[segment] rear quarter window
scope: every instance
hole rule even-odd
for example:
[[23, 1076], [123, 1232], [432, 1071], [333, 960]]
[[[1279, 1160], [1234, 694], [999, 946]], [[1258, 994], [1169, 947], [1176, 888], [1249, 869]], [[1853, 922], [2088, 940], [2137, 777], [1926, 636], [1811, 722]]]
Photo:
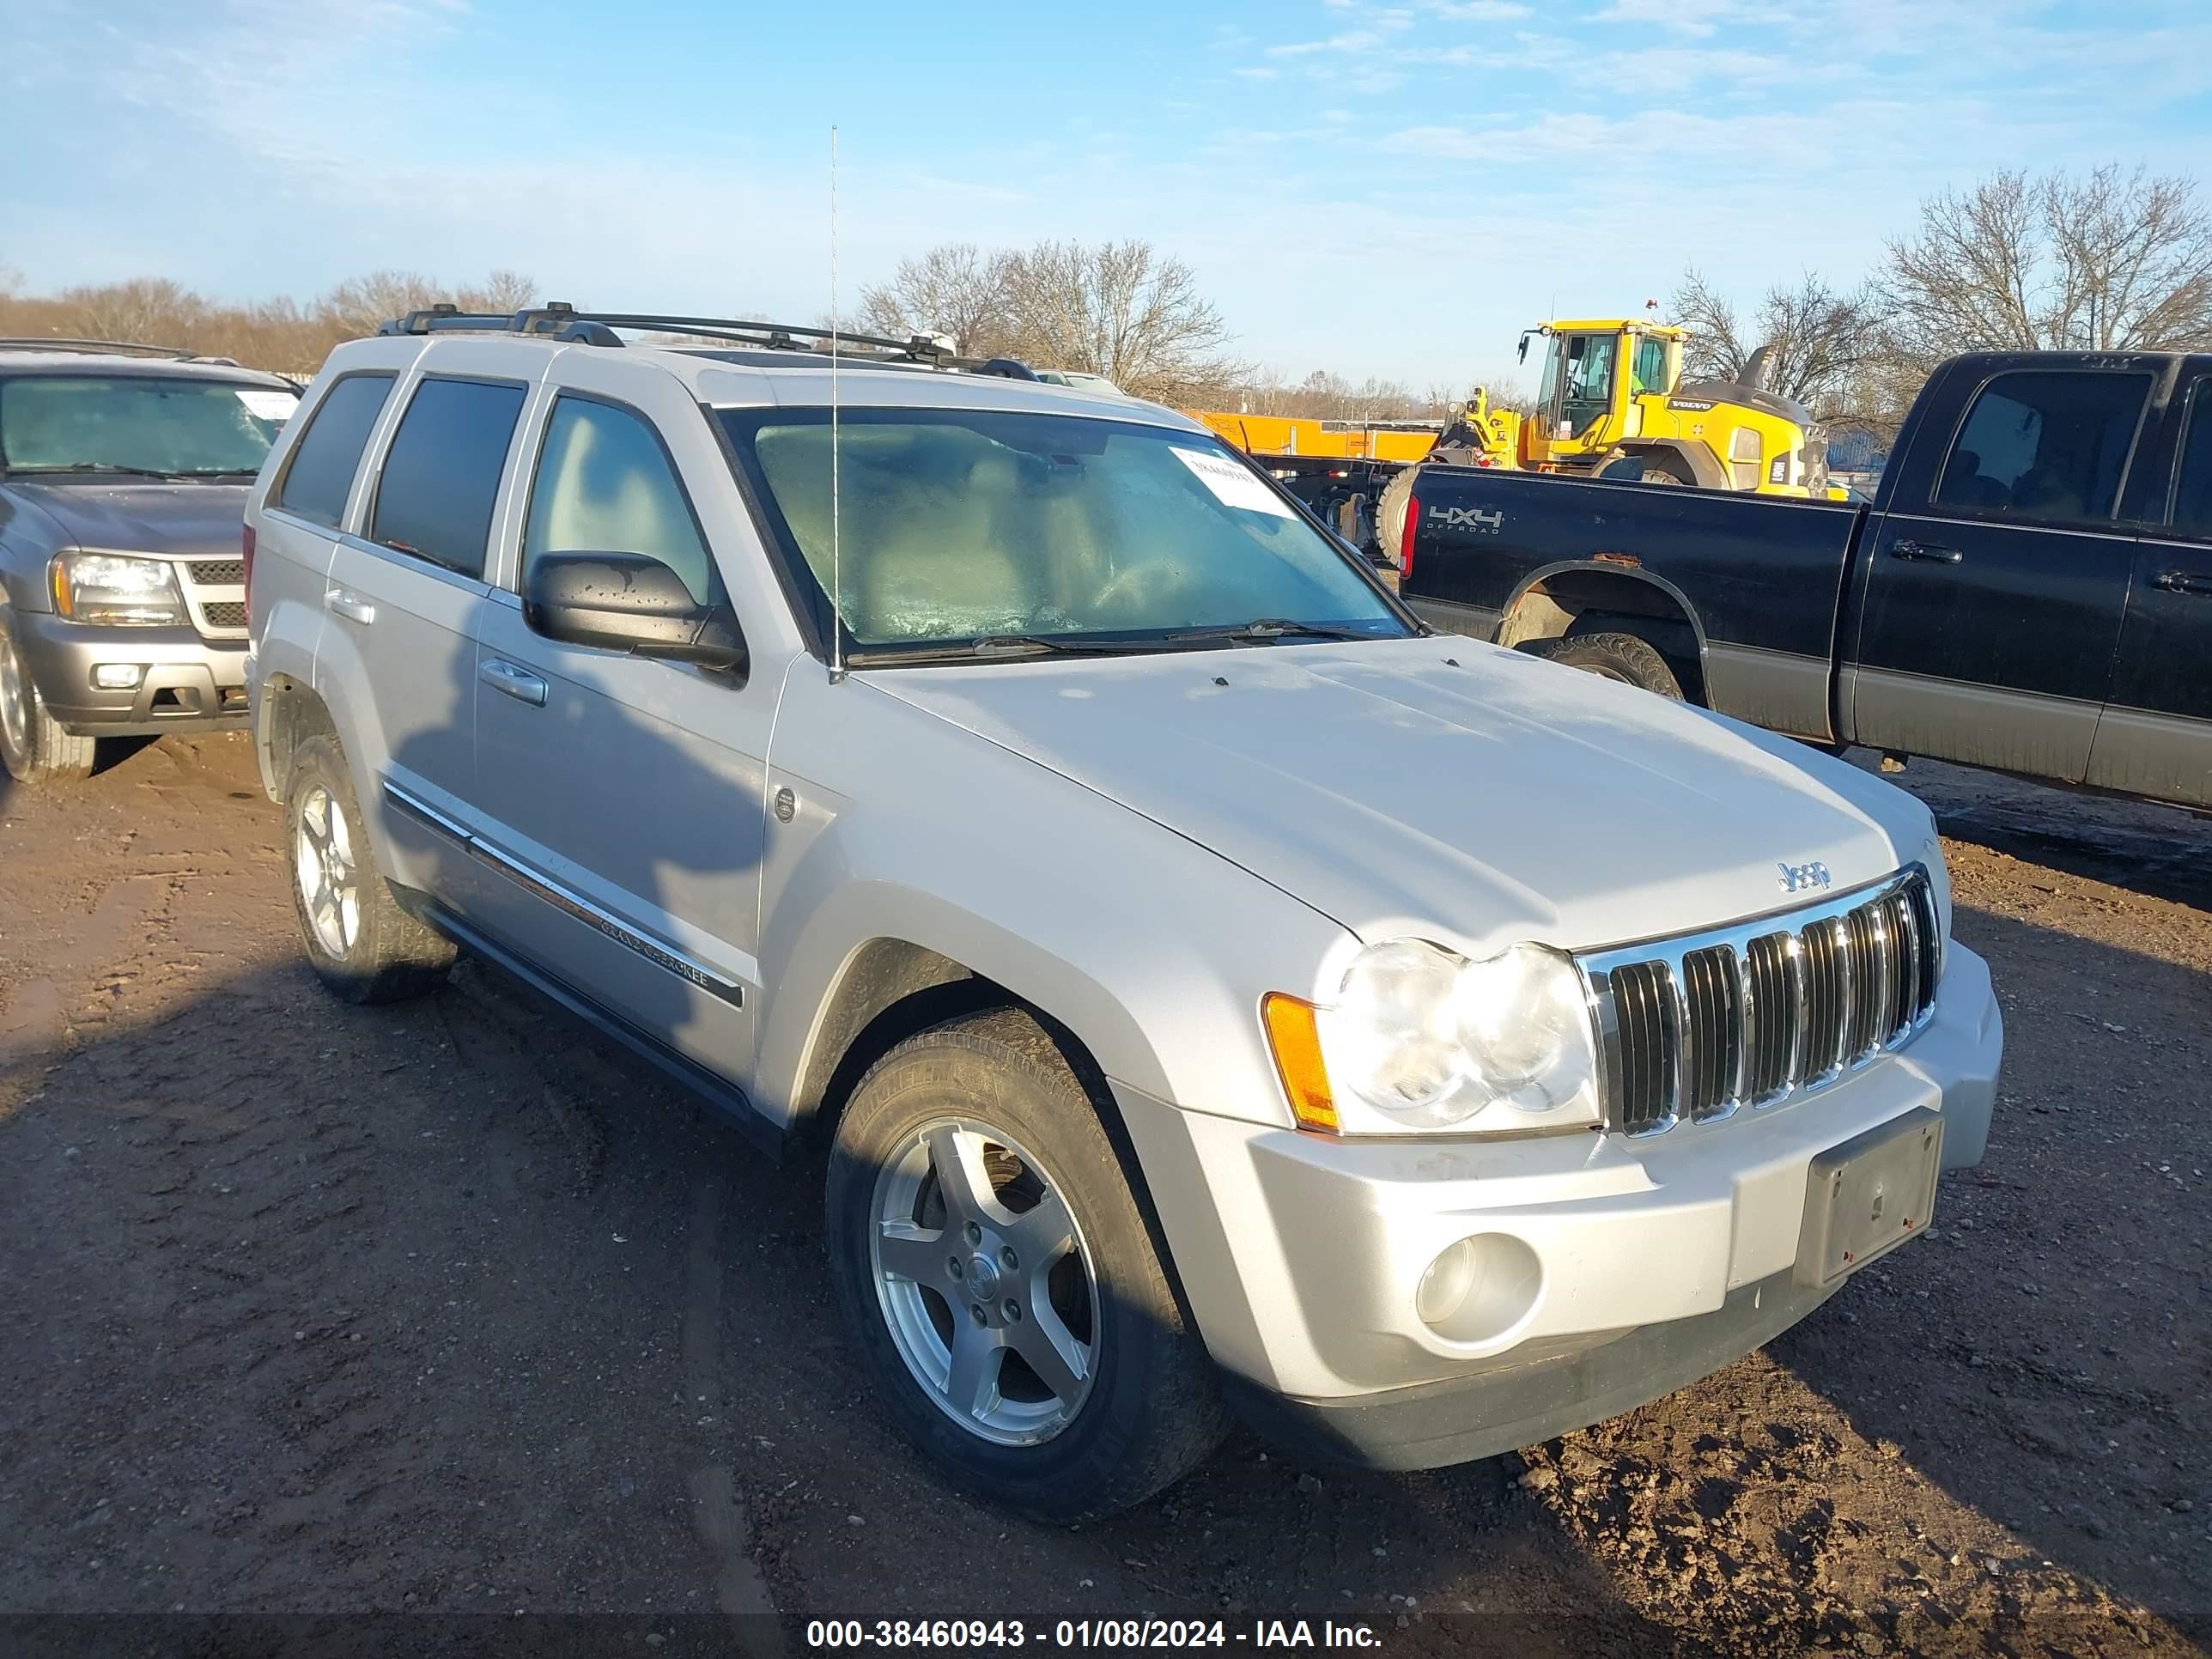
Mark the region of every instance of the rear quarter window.
[[517, 384], [427, 378], [415, 392], [384, 459], [368, 538], [378, 544], [479, 579], [484, 569], [493, 510], [526, 390]]
[[388, 396], [394, 379], [391, 374], [357, 374], [337, 380], [317, 406], [286, 467], [274, 506], [331, 529], [340, 526], [352, 481], [369, 434]]

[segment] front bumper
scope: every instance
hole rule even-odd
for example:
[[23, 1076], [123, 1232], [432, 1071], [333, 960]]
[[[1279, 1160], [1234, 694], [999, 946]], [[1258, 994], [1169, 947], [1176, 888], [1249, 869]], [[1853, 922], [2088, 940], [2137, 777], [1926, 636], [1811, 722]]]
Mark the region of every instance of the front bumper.
[[[15, 620], [24, 663], [52, 718], [76, 736], [152, 735], [179, 728], [204, 729], [246, 726], [249, 712], [245, 690], [246, 641], [222, 645], [207, 641], [189, 627], [158, 628], [90, 626], [43, 613], [17, 613]], [[131, 664], [143, 670], [139, 684], [131, 689], [103, 690], [93, 684], [95, 665]]]
[[[1923, 1107], [1942, 1113], [1946, 1168], [1978, 1163], [1986, 1141], [2003, 1034], [1985, 964], [1953, 945], [1932, 1021], [1908, 1047], [1825, 1090], [1777, 1107], [1637, 1141], [1616, 1135], [1348, 1142], [1178, 1109], [1117, 1085], [1116, 1094], [1196, 1323], [1249, 1417], [1316, 1449], [1388, 1468], [1429, 1467], [1477, 1457], [1582, 1426], [1668, 1393], [1748, 1352], [1812, 1310], [1832, 1291], [1796, 1279], [1809, 1168], [1819, 1154]], [[1463, 1238], [1479, 1247], [1471, 1314], [1432, 1328], [1417, 1311], [1416, 1295], [1429, 1265]]]

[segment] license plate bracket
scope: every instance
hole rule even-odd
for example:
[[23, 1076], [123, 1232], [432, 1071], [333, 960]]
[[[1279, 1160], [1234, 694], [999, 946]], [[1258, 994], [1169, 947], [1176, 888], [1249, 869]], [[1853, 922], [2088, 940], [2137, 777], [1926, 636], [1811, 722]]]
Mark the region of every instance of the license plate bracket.
[[1796, 1279], [1807, 1285], [1828, 1286], [1925, 1229], [1932, 1217], [1941, 1159], [1942, 1116], [1931, 1108], [1920, 1107], [1815, 1155], [1809, 1166]]

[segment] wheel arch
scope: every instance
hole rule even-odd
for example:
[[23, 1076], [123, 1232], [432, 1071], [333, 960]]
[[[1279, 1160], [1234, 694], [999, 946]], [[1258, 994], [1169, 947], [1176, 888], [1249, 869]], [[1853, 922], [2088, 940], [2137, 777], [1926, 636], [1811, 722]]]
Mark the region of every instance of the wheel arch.
[[1631, 456], [1662, 456], [1681, 462], [1697, 488], [1729, 491], [1734, 487], [1725, 467], [1709, 445], [1677, 439], [1632, 439], [1617, 446], [1622, 454]]
[[1496, 644], [1512, 649], [1532, 641], [1568, 637], [1587, 617], [1601, 619], [1601, 626], [1582, 630], [1628, 632], [1644, 639], [1671, 662], [1687, 665], [1694, 680], [1682, 688], [1689, 701], [1705, 705], [1707, 641], [1701, 620], [1686, 595], [1672, 582], [1651, 573], [1595, 559], [1556, 562], [1536, 568], [1517, 584], [1502, 608]]
[[256, 702], [252, 733], [255, 754], [264, 788], [270, 801], [281, 801], [293, 754], [302, 741], [313, 735], [337, 735], [337, 726], [331, 711], [313, 688], [289, 673], [268, 673], [261, 681]]

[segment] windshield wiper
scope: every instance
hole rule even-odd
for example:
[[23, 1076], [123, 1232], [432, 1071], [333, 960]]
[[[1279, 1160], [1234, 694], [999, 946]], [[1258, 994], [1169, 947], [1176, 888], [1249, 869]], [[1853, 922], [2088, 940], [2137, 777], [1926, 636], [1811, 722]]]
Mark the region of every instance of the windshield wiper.
[[92, 462], [82, 462], [59, 466], [33, 466], [13, 465], [6, 469], [10, 476], [118, 476], [148, 478], [165, 482], [174, 482], [184, 475], [149, 469]]
[[1154, 652], [1163, 649], [1161, 641], [1143, 640], [1117, 641], [1002, 634], [981, 635], [971, 640], [910, 645], [856, 646], [847, 653], [848, 660], [860, 665], [1050, 655], [1104, 656]]
[[1268, 642], [1287, 637], [1346, 641], [1375, 639], [1378, 636], [1366, 631], [1280, 618], [1260, 618], [1236, 626], [1175, 633], [1165, 636], [1174, 641]]

